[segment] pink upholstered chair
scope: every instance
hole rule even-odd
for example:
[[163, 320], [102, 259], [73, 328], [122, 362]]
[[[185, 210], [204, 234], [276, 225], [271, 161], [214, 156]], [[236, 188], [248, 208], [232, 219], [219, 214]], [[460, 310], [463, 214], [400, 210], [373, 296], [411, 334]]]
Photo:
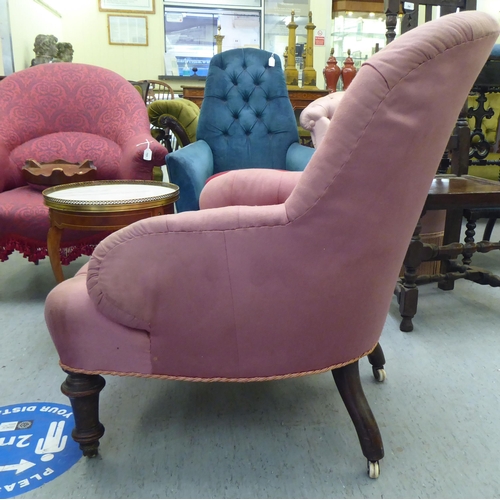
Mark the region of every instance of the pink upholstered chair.
[[[46, 239], [49, 226], [48, 209], [44, 206], [41, 192], [29, 187], [23, 178], [21, 169], [28, 159], [46, 163], [60, 158], [74, 164], [90, 159], [97, 168], [97, 179], [151, 179], [153, 166], [163, 166], [166, 149], [152, 138], [146, 107], [136, 89], [126, 80], [112, 71], [95, 66], [72, 63], [38, 65], [12, 74], [0, 82], [0, 261], [5, 261], [15, 249], [35, 263], [47, 255]], [[61, 260], [64, 265], [82, 254], [90, 255], [96, 244], [107, 235], [102, 232], [94, 233], [68, 230], [64, 232], [61, 244]], [[142, 159], [147, 139], [151, 142], [152, 157], [150, 161]]]
[[[76, 276], [56, 286], [46, 298], [45, 318], [63, 369], [69, 374], [61, 389], [71, 400], [77, 425], [72, 434], [86, 456], [96, 456], [104, 428], [98, 419], [98, 394], [104, 386], [103, 373], [191, 381], [250, 382], [311, 375], [331, 370], [357, 431], [363, 453], [368, 460], [370, 477], [377, 477], [383, 449], [380, 433], [361, 387], [357, 361], [367, 354], [374, 365], [382, 358], [378, 343], [387, 315], [399, 269], [443, 151], [467, 94], [500, 32], [498, 23], [486, 13], [469, 12], [444, 16], [403, 35], [365, 63], [344, 96], [322, 142], [302, 174], [264, 170], [239, 170], [212, 180], [205, 189], [232, 179], [234, 191], [227, 184], [225, 205], [231, 195], [233, 205], [150, 218], [117, 231], [99, 244], [90, 260]], [[261, 187], [267, 189], [265, 206], [243, 206], [240, 202], [262, 203]], [[411, 197], [405, 187], [410, 180], [413, 187]], [[246, 181], [238, 188], [239, 176]]]

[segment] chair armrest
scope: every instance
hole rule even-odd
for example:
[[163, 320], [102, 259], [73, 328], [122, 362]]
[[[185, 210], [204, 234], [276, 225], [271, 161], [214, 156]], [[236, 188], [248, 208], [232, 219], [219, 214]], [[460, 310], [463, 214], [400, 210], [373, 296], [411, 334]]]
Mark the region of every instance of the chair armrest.
[[[179, 121], [175, 118], [166, 114], [161, 116], [158, 120], [159, 128], [163, 129], [164, 133], [168, 134], [170, 130], [177, 139], [177, 150], [179, 147], [184, 147], [192, 142], [187, 133], [185, 129]], [[171, 152], [172, 148], [168, 151]]]
[[302, 171], [304, 170], [315, 151], [315, 149], [310, 147], [301, 145], [298, 143], [294, 143], [290, 145], [287, 151], [286, 158], [286, 170], [291, 171]]
[[153, 125], [160, 128], [171, 127], [175, 135], [177, 134], [180, 128], [183, 132], [181, 140], [183, 147], [190, 143], [195, 142], [196, 138], [196, 132], [200, 110], [196, 104], [184, 98], [179, 98], [172, 100], [160, 100], [152, 102], [147, 109], [150, 122]]
[[[165, 157], [168, 153], [165, 147], [163, 146], [149, 134], [140, 134], [128, 140], [122, 147], [122, 155], [120, 161], [120, 178], [127, 179], [134, 179], [151, 180], [154, 166], [161, 166], [165, 164]], [[152, 155], [150, 160], [144, 159], [144, 152], [147, 148], [147, 142], [148, 140]]]
[[310, 103], [301, 113], [299, 119], [300, 125], [305, 129], [311, 132], [311, 138], [315, 147], [319, 145], [323, 139], [334, 114], [340, 102], [344, 98], [345, 91], [338, 91], [317, 99]]
[[293, 190], [300, 177], [301, 172], [295, 172], [266, 169], [246, 169], [242, 170], [229, 171], [210, 180], [202, 190], [199, 203], [201, 209], [214, 208], [235, 205], [271, 205], [283, 203]]
[[[221, 315], [234, 322], [233, 308], [227, 306], [231, 301], [231, 279], [237, 268], [228, 273], [229, 264], [234, 257], [240, 254], [241, 245], [245, 245], [247, 230], [254, 231], [256, 220], [265, 228], [284, 226], [289, 223], [284, 204], [274, 206], [256, 207], [243, 206], [193, 211], [144, 219], [115, 232], [103, 240], [95, 249], [89, 263], [87, 278], [87, 290], [97, 309], [108, 318], [131, 328], [149, 331], [159, 325], [177, 330], [184, 328], [180, 325], [194, 314], [200, 318], [200, 333], [204, 330], [211, 332], [207, 337], [201, 336], [207, 343], [214, 334], [209, 318]], [[264, 247], [267, 236], [264, 230], [256, 240]], [[228, 245], [228, 237], [233, 243]]]
[[176, 204], [177, 211], [180, 212], [199, 209], [199, 196], [208, 178], [213, 175], [213, 157], [211, 149], [205, 141], [199, 140], [167, 155], [166, 160], [167, 170], [170, 182], [179, 186], [180, 190], [180, 197]]

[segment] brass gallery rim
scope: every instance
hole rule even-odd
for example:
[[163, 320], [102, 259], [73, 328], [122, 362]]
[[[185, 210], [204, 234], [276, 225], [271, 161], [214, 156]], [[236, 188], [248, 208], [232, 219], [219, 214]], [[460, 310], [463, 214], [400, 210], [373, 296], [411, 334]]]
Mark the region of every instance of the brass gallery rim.
[[42, 192], [45, 205], [52, 209], [74, 212], [113, 212], [146, 209], [167, 205], [176, 201], [179, 196], [179, 187], [175, 184], [156, 181], [130, 180], [103, 180], [97, 181], [80, 182], [60, 185], [46, 189]]

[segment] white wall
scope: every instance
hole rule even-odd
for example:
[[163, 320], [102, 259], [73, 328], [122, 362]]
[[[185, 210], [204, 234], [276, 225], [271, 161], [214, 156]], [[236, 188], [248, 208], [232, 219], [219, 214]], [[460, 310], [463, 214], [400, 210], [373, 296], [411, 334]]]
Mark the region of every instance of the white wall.
[[32, 59], [36, 56], [33, 50], [35, 38], [38, 34], [51, 34], [57, 37], [59, 41], [63, 41], [62, 18], [57, 16], [33, 0], [9, 0], [10, 26], [11, 30], [12, 46], [14, 58], [14, 70], [18, 71], [30, 66]]
[[107, 12], [99, 12], [97, 0], [44, 0], [59, 12], [62, 17], [57, 16], [33, 0], [9, 0], [15, 71], [29, 67], [35, 55], [33, 49], [35, 37], [39, 34], [53, 34], [62, 42], [70, 42], [73, 46], [74, 52], [73, 61], [105, 67], [114, 71], [131, 80], [148, 79], [157, 79], [159, 74], [164, 74], [164, 35], [162, 1], [156, 0], [156, 14], [138, 14], [147, 15], [149, 46], [110, 45], [108, 41]]
[[500, 0], [477, 0], [477, 10], [490, 13], [500, 22]]

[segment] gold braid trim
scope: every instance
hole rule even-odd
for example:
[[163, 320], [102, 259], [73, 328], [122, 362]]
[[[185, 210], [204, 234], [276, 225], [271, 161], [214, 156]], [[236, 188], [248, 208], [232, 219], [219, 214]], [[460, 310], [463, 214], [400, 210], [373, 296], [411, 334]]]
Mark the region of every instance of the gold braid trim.
[[196, 382], [238, 382], [242, 383], [247, 382], [256, 382], [287, 379], [323, 373], [328, 371], [346, 366], [368, 355], [374, 350], [378, 343], [373, 347], [361, 355], [346, 362], [335, 364], [325, 368], [320, 369], [281, 375], [263, 377], [235, 378], [216, 377], [211, 378], [180, 376], [153, 374], [146, 374], [130, 372], [122, 372], [101, 370], [91, 371], [70, 367], [59, 361], [59, 364], [63, 370], [75, 373], [80, 373], [90, 375], [106, 375], [129, 376], [144, 378], [161, 379]]

